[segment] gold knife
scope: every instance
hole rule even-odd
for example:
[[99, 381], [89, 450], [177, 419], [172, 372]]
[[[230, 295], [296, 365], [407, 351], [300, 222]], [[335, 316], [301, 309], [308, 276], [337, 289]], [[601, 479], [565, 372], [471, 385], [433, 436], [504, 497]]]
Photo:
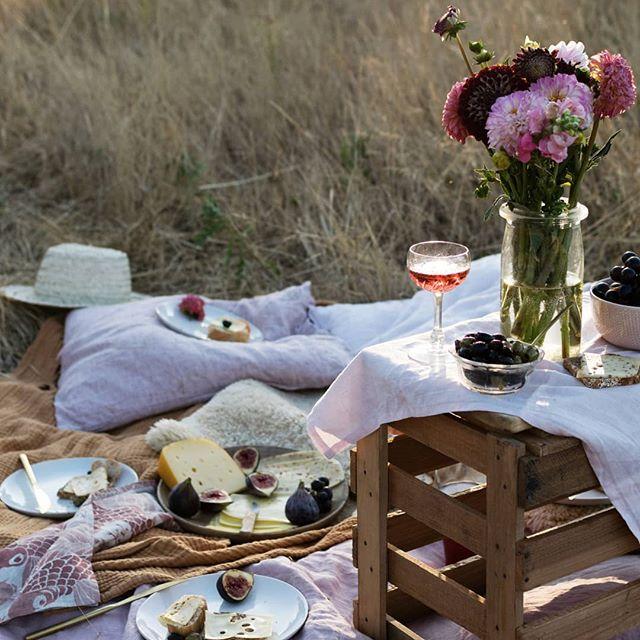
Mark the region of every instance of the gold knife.
[[51, 506], [51, 500], [45, 491], [40, 486], [38, 483], [33, 470], [26, 454], [20, 452], [19, 458], [25, 471], [38, 506], [38, 511], [42, 514], [46, 513]]

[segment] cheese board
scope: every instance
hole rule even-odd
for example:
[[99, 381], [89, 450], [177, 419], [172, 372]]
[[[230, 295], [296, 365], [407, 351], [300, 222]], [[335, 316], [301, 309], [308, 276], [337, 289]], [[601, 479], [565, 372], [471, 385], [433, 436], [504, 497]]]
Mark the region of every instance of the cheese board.
[[[234, 487], [231, 492], [232, 502], [216, 513], [202, 508], [189, 518], [178, 515], [170, 507], [170, 488], [168, 483], [161, 479], [157, 488], [157, 497], [162, 507], [173, 515], [177, 523], [187, 531], [207, 536], [227, 538], [233, 542], [240, 543], [282, 537], [328, 526], [335, 520], [349, 498], [349, 489], [343, 473], [336, 463], [327, 462], [331, 465], [332, 472], [326, 471], [331, 477], [333, 497], [330, 510], [322, 514], [313, 522], [300, 526], [293, 525], [285, 517], [285, 504], [299, 482], [296, 473], [288, 469], [299, 469], [300, 457], [305, 456], [307, 452], [297, 452], [288, 448], [265, 446], [255, 446], [250, 447], [258, 451], [261, 462], [257, 467], [258, 471], [284, 469], [280, 485], [273, 495], [266, 498], [239, 491], [239, 484], [230, 468], [225, 472]], [[254, 529], [248, 531], [244, 530], [242, 523], [247, 514], [252, 510], [257, 513]], [[238, 446], [224, 449], [231, 456], [247, 448]], [[176, 481], [180, 478], [170, 476], [172, 481]], [[179, 455], [183, 457], [187, 454], [180, 451]], [[161, 477], [167, 477], [167, 473], [161, 473]]]

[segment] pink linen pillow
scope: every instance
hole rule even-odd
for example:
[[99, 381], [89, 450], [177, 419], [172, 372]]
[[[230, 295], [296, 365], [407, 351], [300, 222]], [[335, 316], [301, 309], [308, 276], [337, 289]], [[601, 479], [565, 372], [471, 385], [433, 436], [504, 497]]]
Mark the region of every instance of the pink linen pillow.
[[155, 306], [167, 300], [180, 300], [181, 296], [154, 298], [132, 303], [83, 309], [72, 312], [66, 320], [64, 345], [60, 353], [61, 374], [55, 402], [56, 420], [59, 428], [92, 431], [103, 431], [152, 415], [206, 401], [219, 390], [238, 380], [252, 378], [286, 390], [323, 388], [329, 385], [349, 361], [349, 354], [342, 341], [317, 330], [308, 320], [308, 310], [315, 304], [308, 283], [275, 293], [237, 301], [213, 301], [217, 305], [240, 315], [258, 326], [265, 336], [265, 341], [244, 344], [197, 340], [177, 333], [165, 327], [155, 315]]

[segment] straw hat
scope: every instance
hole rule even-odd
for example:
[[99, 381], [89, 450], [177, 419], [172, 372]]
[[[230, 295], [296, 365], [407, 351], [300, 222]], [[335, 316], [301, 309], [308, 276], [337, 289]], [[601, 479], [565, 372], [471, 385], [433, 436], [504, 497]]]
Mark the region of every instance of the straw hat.
[[132, 292], [130, 267], [127, 254], [117, 250], [70, 243], [50, 247], [46, 252], [37, 273], [35, 286], [12, 285], [0, 288], [0, 293], [10, 299], [36, 305], [70, 309], [91, 306], [115, 304], [141, 299], [146, 296]]

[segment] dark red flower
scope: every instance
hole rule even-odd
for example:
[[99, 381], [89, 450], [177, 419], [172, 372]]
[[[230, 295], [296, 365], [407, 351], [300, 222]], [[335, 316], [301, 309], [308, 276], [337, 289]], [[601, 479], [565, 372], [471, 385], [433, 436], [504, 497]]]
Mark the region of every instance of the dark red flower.
[[467, 22], [460, 20], [460, 10], [452, 5], [449, 5], [447, 10], [434, 25], [432, 29], [434, 33], [440, 36], [442, 40], [447, 39], [454, 38], [458, 32], [465, 28]]
[[556, 62], [555, 57], [544, 48], [525, 48], [523, 47], [514, 60], [513, 65], [516, 75], [525, 79], [528, 83], [532, 83], [543, 77], [552, 76], [556, 70]]
[[466, 80], [459, 97], [459, 114], [463, 124], [473, 137], [482, 142], [487, 143], [486, 121], [492, 106], [498, 98], [526, 88], [527, 84], [523, 78], [517, 77], [511, 66], [503, 65], [495, 65], [483, 69]]

